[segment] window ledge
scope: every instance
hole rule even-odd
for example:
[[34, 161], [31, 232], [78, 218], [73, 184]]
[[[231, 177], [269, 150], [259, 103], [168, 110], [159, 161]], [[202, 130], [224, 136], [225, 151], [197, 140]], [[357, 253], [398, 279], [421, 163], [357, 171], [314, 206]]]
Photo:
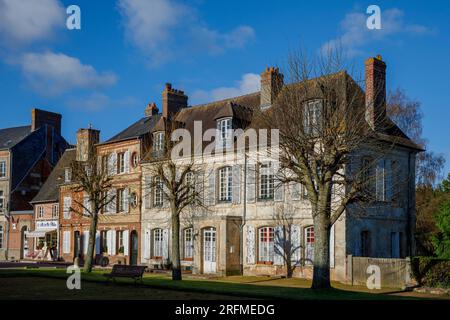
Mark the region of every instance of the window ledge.
[[271, 261], [259, 261], [258, 260], [257, 265], [273, 265], [273, 262]]

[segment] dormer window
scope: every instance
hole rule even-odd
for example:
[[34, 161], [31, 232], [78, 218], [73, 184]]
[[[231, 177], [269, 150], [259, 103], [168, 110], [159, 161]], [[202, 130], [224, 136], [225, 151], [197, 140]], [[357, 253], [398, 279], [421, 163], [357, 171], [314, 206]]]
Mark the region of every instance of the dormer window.
[[322, 100], [317, 99], [313, 100], [307, 102], [304, 107], [304, 128], [306, 134], [316, 134], [320, 132], [322, 123], [323, 104]]
[[71, 168], [65, 168], [64, 179], [65, 183], [70, 183], [72, 178], [72, 173]]
[[218, 147], [221, 148], [226, 148], [232, 145], [232, 119], [230, 118], [224, 118], [226, 119], [221, 119], [217, 121], [217, 128], [218, 132], [217, 135]]
[[154, 134], [154, 136], [153, 147], [154, 151], [162, 151], [164, 147], [164, 132], [158, 132]]

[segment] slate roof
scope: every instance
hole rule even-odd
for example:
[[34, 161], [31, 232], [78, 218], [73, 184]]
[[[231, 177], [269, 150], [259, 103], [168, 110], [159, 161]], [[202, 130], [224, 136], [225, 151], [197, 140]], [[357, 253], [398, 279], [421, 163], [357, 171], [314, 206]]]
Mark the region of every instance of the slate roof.
[[39, 192], [33, 199], [30, 203], [55, 202], [59, 201], [59, 187], [64, 181], [64, 172], [66, 167], [69, 167], [71, 162], [75, 160], [76, 154], [76, 149], [67, 149], [61, 158], [58, 162], [56, 166], [52, 171], [50, 175], [42, 186]]
[[19, 126], [21, 127], [16, 127], [10, 128], [0, 129], [0, 150], [5, 150], [9, 149], [13, 147], [21, 141], [31, 133], [31, 126]]
[[154, 115], [150, 117], [146, 117], [142, 118], [121, 132], [101, 144], [106, 144], [126, 140], [137, 138], [149, 133], [156, 124], [161, 117], [160, 113], [159, 115]]

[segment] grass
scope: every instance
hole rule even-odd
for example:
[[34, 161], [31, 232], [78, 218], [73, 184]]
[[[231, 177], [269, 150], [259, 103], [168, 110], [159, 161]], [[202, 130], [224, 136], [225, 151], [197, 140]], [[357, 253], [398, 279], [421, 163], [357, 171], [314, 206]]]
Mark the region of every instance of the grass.
[[211, 280], [203, 279], [186, 278], [182, 281], [173, 281], [165, 275], [155, 275], [151, 274], [145, 275], [143, 284], [134, 285], [133, 279], [118, 279], [117, 284], [111, 283], [107, 285], [101, 271], [95, 271], [89, 274], [81, 273], [82, 290], [67, 290], [65, 281], [69, 275], [62, 269], [45, 269], [30, 269], [0, 270], [0, 299], [10, 298], [17, 299], [53, 299], [57, 298], [62, 299], [155, 299], [163, 297], [169, 299], [228, 299], [236, 297], [264, 299], [341, 300], [378, 300], [405, 299], [407, 298], [383, 294], [387, 291], [374, 292], [369, 293], [359, 288], [337, 285], [334, 289], [322, 290], [309, 290], [310, 281], [299, 279], [276, 279], [264, 277], [228, 277]]

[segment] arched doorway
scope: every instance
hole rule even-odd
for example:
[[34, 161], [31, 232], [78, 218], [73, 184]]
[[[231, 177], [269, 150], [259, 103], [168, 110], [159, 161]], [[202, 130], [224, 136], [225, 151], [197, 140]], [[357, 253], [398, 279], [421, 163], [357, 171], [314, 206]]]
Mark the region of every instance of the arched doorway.
[[208, 227], [203, 229], [203, 273], [216, 273], [216, 262], [217, 258], [216, 251], [216, 229], [213, 227]]
[[130, 234], [130, 240], [131, 238], [130, 245], [130, 265], [137, 265], [138, 259], [138, 234], [136, 230], [133, 230]]
[[21, 229], [21, 246], [20, 259], [23, 259], [27, 257], [28, 255], [29, 246], [28, 245], [28, 238], [26, 238], [26, 231], [28, 231], [28, 230], [27, 226], [23, 226]]

